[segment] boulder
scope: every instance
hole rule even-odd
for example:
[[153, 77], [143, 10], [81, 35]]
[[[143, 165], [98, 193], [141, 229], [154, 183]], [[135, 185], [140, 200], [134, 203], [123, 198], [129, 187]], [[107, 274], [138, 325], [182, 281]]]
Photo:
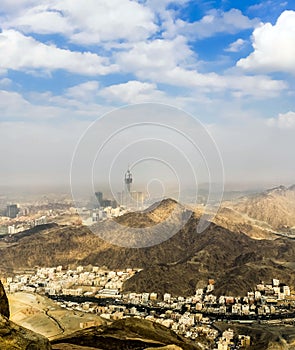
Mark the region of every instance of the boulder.
[[3, 286], [1, 280], [0, 283], [0, 314], [5, 316], [5, 317], [9, 318], [10, 314], [9, 309], [9, 305], [7, 297]]

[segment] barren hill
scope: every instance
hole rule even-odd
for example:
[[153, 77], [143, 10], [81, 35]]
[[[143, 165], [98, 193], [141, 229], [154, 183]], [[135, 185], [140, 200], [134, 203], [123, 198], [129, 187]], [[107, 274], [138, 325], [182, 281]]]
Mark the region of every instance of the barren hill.
[[[53, 341], [53, 349], [64, 349], [57, 344], [64, 344], [86, 345], [94, 348], [115, 350], [116, 349], [135, 349], [159, 348], [171, 344], [178, 346], [184, 350], [197, 350], [202, 348], [197, 343], [193, 343], [178, 335], [166, 327], [150, 321], [133, 318], [127, 318], [113, 322], [111, 325], [98, 327], [94, 327], [79, 331], [69, 336]], [[202, 338], [200, 337], [199, 343], [202, 342]]]
[[275, 231], [279, 231], [288, 232], [295, 228], [295, 186], [288, 187], [282, 186], [277, 187], [252, 196], [244, 197], [232, 203], [226, 203], [227, 207], [238, 213], [245, 215], [250, 219], [256, 220], [258, 224], [265, 228], [269, 227]]
[[152, 205], [147, 209], [141, 212], [137, 212], [127, 213], [125, 215], [115, 218], [116, 222], [128, 227], [148, 227], [153, 226], [162, 222], [168, 219], [171, 214], [178, 208], [184, 210], [184, 207], [179, 204], [174, 200], [169, 198], [161, 201], [162, 202], [157, 202]]
[[[229, 201], [222, 202], [217, 214], [211, 219], [214, 223], [236, 233], [243, 233], [254, 239], [276, 239], [281, 235], [295, 238], [295, 185], [288, 187], [281, 186], [259, 193], [253, 194]], [[201, 216], [204, 208], [196, 206], [192, 208], [197, 216]]]
[[[0, 252], [1, 256], [0, 266], [2, 270], [39, 266], [49, 266], [77, 264], [106, 266], [112, 269], [135, 267], [144, 269], [125, 284], [125, 290], [144, 291], [156, 291], [160, 293], [169, 292], [177, 295], [194, 293], [196, 286], [204, 286], [209, 278], [216, 279], [216, 293], [244, 294], [262, 279], [269, 280], [276, 277], [287, 283], [294, 285], [295, 247], [295, 241], [287, 238], [281, 238], [274, 240], [255, 240], [242, 233], [238, 234], [215, 224], [211, 224], [205, 232], [199, 234], [196, 230], [199, 217], [183, 208], [187, 221], [185, 226], [169, 239], [157, 245], [143, 248], [129, 248], [113, 245], [103, 240], [99, 235], [95, 234], [85, 227], [60, 227], [43, 230], [32, 235], [24, 236], [12, 245], [2, 248]], [[136, 222], [138, 214], [130, 214], [119, 219], [125, 223]], [[164, 208], [160, 205], [168, 206], [168, 210], [174, 210], [175, 203], [166, 201], [157, 205], [158, 214]], [[151, 210], [145, 213], [141, 213], [141, 224], [148, 225], [151, 221], [145, 222], [145, 217], [151, 218], [153, 214]], [[124, 233], [121, 226], [111, 234], [124, 237]], [[108, 227], [108, 223], [101, 223], [99, 227], [103, 232]], [[176, 221], [173, 217], [168, 225], [173, 225]]]

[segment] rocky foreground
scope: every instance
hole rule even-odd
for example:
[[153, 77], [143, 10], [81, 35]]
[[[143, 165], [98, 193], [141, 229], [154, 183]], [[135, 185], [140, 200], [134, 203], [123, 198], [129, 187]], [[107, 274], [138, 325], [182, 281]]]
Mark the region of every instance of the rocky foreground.
[[195, 343], [194, 344], [187, 340], [186, 340], [164, 326], [150, 321], [134, 318], [127, 318], [113, 322], [111, 325], [97, 327], [93, 327], [76, 332], [72, 335], [60, 338], [57, 340], [52, 341], [53, 349], [67, 349], [65, 344], [73, 344], [79, 346], [87, 345], [91, 348], [102, 349], [155, 349], [155, 348], [193, 350], [201, 349], [201, 347]]
[[56, 339], [50, 344], [49, 340], [43, 336], [18, 325], [9, 320], [9, 307], [7, 298], [2, 284], [0, 281], [0, 350], [7, 350], [85, 350], [97, 349], [122, 350], [158, 349], [175, 350], [197, 350], [202, 348], [179, 336], [174, 332], [163, 326], [149, 321], [132, 318], [116, 321], [109, 325], [105, 325], [97, 327], [93, 327], [73, 333], [72, 335], [66, 336]]
[[[69, 335], [62, 336], [50, 342], [43, 336], [20, 326], [9, 320], [8, 316], [9, 307], [3, 286], [0, 281], [0, 350], [93, 350], [97, 349], [104, 350], [149, 350], [153, 349], [164, 350], [185, 350], [212, 349], [214, 345], [206, 340], [206, 338], [198, 337], [197, 342], [192, 342], [178, 335], [169, 329], [159, 324], [150, 321], [133, 318], [126, 318], [96, 327], [92, 327], [75, 332]], [[236, 324], [231, 326], [237, 334], [249, 334], [253, 342], [249, 350], [291, 350], [295, 349], [295, 342], [294, 327], [290, 325], [276, 325], [266, 324], [240, 325]], [[222, 331], [229, 327], [229, 323], [216, 322], [215, 326]]]
[[41, 335], [37, 334], [14, 323], [9, 320], [9, 308], [8, 301], [2, 284], [0, 281], [0, 350], [48, 350], [52, 349], [49, 340]]

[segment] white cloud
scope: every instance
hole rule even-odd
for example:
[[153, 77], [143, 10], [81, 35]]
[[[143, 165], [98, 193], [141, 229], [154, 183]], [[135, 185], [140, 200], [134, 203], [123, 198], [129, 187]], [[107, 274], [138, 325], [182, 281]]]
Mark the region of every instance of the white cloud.
[[226, 82], [226, 88], [233, 91], [233, 94], [237, 97], [247, 96], [251, 96], [261, 98], [270, 98], [278, 96], [279, 94], [287, 88], [287, 84], [280, 80], [274, 80], [268, 76], [262, 75], [249, 76], [243, 75], [227, 75], [223, 76], [223, 77]]
[[1, 0], [1, 9], [3, 13], [9, 14], [14, 13], [14, 14], [18, 13], [27, 8], [31, 6], [35, 6], [39, 4], [37, 3], [40, 3], [40, 0]]
[[150, 101], [161, 101], [163, 102], [166, 98], [164, 92], [158, 90], [156, 84], [144, 82], [136, 81], [129, 81], [125, 83], [113, 85], [105, 88], [100, 92], [101, 96], [108, 100], [117, 102], [118, 101], [125, 103], [140, 103]]
[[[26, 93], [27, 99], [29, 103], [29, 107], [34, 112], [31, 114], [27, 113], [27, 109], [23, 109], [23, 119], [27, 117], [29, 119], [32, 117], [36, 119], [45, 120], [49, 118], [56, 118], [53, 120], [71, 120], [75, 119], [92, 120], [105, 113], [110, 110], [110, 107], [105, 105], [103, 106], [99, 103], [100, 101], [97, 92], [92, 91], [88, 94], [86, 88], [79, 93], [79, 86], [84, 84], [81, 84], [68, 89], [62, 95], [55, 95], [48, 91], [40, 93], [36, 92]], [[38, 109], [43, 108], [43, 113], [37, 114]], [[9, 108], [6, 114], [9, 115]], [[47, 112], [52, 109], [51, 113]]]
[[[230, 90], [237, 96], [247, 95], [262, 96], [272, 96], [277, 94], [287, 86], [283, 83], [264, 76], [221, 75], [214, 72], [208, 73], [200, 73], [197, 68], [199, 64], [195, 52], [189, 47], [188, 38], [177, 34], [182, 32], [189, 36], [206, 37], [219, 32], [235, 33], [240, 30], [251, 28], [257, 24], [257, 19], [251, 20], [236, 9], [225, 12], [218, 10], [211, 10], [198, 22], [190, 23], [179, 20], [172, 25], [178, 31], [173, 37], [148, 40], [148, 36], [157, 30], [155, 23], [155, 4], [152, 0], [144, 4], [126, 0], [111, 0], [107, 2], [101, 1], [87, 0], [88, 7], [80, 0], [74, 1], [66, 0], [54, 1], [50, 4], [42, 0], [38, 4], [33, 2], [27, 9], [21, 7], [16, 11], [17, 15], [6, 22], [7, 26], [20, 28], [24, 31], [41, 33], [60, 32], [72, 40], [84, 43], [93, 43], [100, 42], [105, 48], [110, 49], [117, 45], [117, 50], [113, 50], [111, 59], [89, 52], [72, 51], [39, 42], [32, 38], [12, 29], [3, 31], [0, 35], [0, 70], [11, 69], [29, 72], [39, 71], [50, 72], [57, 69], [63, 69], [76, 74], [93, 75], [103, 75], [115, 72], [130, 73], [140, 80], [149, 84], [162, 83], [178, 87], [201, 89], [205, 93]], [[94, 85], [94, 90], [90, 91], [95, 82], [69, 90], [66, 95], [84, 99], [95, 98], [98, 87]], [[171, 20], [174, 12], [165, 8], [172, 1], [165, 0], [161, 2], [163, 16]], [[237, 50], [245, 43], [240, 39], [230, 45], [229, 51]], [[117, 41], [119, 39], [128, 40], [122, 44]], [[180, 0], [175, 3], [185, 3], [185, 0]], [[109, 60], [115, 60], [116, 64], [112, 64]], [[169, 23], [164, 21], [164, 27]]]
[[[49, 3], [45, 0], [35, 1], [26, 0], [23, 5], [13, 1], [11, 5], [6, 0], [3, 7], [8, 12], [6, 17], [1, 18], [2, 27], [6, 29], [17, 29], [27, 33], [35, 33], [44, 34], [59, 33], [67, 37], [72, 41], [81, 44], [100, 44], [120, 40], [132, 42], [147, 39], [161, 29], [165, 30], [164, 37], [174, 37], [180, 34], [198, 38], [205, 38], [223, 32], [234, 34], [245, 29], [254, 28], [258, 23], [258, 19], [250, 19], [239, 10], [233, 9], [227, 12], [214, 9], [210, 10], [201, 20], [194, 22], [189, 22], [179, 19], [175, 19], [178, 11], [167, 9], [168, 4], [185, 5], [189, 0], [163, 0], [159, 1], [149, 0], [144, 3], [128, 0], [110, 0], [106, 1], [100, 0], [54, 0]], [[157, 16], [161, 18], [160, 23], [156, 24], [159, 20]]]
[[160, 90], [155, 83], [143, 82], [134, 80], [124, 83], [111, 85], [101, 90], [99, 94], [106, 102], [115, 103], [115, 104], [120, 103], [128, 104], [137, 103], [145, 103], [149, 102], [166, 104], [180, 108], [195, 114], [196, 104], [204, 106], [204, 104], [212, 103], [213, 102], [202, 93], [198, 93], [195, 91], [191, 91], [190, 93], [179, 95], [170, 94], [164, 90]]
[[61, 95], [55, 95], [50, 92], [28, 92], [24, 94], [12, 91], [0, 90], [0, 121], [33, 121], [37, 123], [45, 121], [54, 121], [52, 122], [64, 121], [64, 122], [76, 119], [92, 120], [105, 113], [111, 108], [111, 107], [99, 105], [98, 90], [95, 91], [96, 82], [91, 81], [73, 87], [68, 89]]
[[167, 35], [172, 36], [176, 34], [176, 33], [180, 34], [187, 35], [193, 38], [197, 38], [201, 39], [210, 37], [218, 33], [223, 33], [221, 32], [232, 34], [237, 33], [243, 30], [254, 28], [258, 25], [259, 21], [258, 19], [249, 19], [247, 16], [243, 15], [241, 11], [237, 9], [232, 9], [228, 12], [224, 12], [220, 10], [213, 9], [208, 12], [201, 20], [194, 22], [188, 22], [178, 19], [173, 23], [170, 21], [167, 25]]
[[37, 6], [29, 7], [22, 9], [20, 13], [13, 13], [10, 15], [8, 20], [4, 20], [3, 27], [9, 29], [13, 28], [20, 30], [25, 33], [52, 34], [53, 33], [72, 34], [73, 28], [67, 17], [63, 16], [62, 12], [55, 10], [51, 9], [49, 5], [42, 4]]
[[183, 5], [189, 2], [191, 0], [147, 0], [147, 2], [148, 6], [156, 10], [160, 8], [161, 9], [165, 8], [169, 5], [171, 4], [178, 5]]
[[6, 88], [12, 85], [12, 80], [8, 78], [2, 78], [4, 79], [0, 79], [0, 88]]
[[97, 81], [87, 81], [87, 82], [76, 85], [67, 89], [66, 94], [68, 97], [79, 100], [80, 101], [87, 101], [95, 99], [98, 96], [99, 84]]
[[291, 111], [290, 111], [286, 113], [280, 113], [277, 118], [271, 118], [267, 120], [268, 127], [269, 126], [273, 127], [277, 127], [280, 129], [295, 129], [295, 112]]
[[117, 53], [117, 62], [122, 68], [129, 71], [133, 70], [140, 73], [141, 71], [144, 75], [148, 71], [152, 71], [156, 74], [164, 70], [169, 70], [180, 64], [184, 65], [192, 61], [194, 54], [189, 48], [184, 37], [179, 36], [172, 40], [158, 39], [152, 41], [138, 42], [134, 44], [131, 50]]
[[275, 25], [268, 23], [262, 25], [254, 30], [253, 35], [253, 45], [254, 51], [246, 58], [242, 59], [237, 62], [237, 66], [247, 70], [267, 72], [285, 72], [295, 74], [295, 67], [294, 63], [295, 51], [295, 11], [284, 11], [279, 17]]
[[37, 41], [31, 37], [26, 36], [14, 30], [5, 30], [0, 35], [0, 69], [9, 69], [26, 71], [37, 70], [43, 70], [49, 72], [59, 69], [63, 69], [73, 73], [89, 75], [102, 75], [110, 73], [118, 69], [116, 66], [110, 64], [108, 59], [89, 52], [77, 52], [58, 48], [53, 45], [47, 45]]
[[136, 43], [131, 50], [117, 53], [117, 64], [125, 71], [135, 74], [139, 79], [148, 80], [154, 83], [163, 83], [179, 87], [203, 89], [206, 92], [226, 91], [228, 89], [233, 91], [239, 95], [251, 95], [259, 97], [268, 97], [276, 95], [286, 88], [286, 84], [282, 81], [274, 80], [266, 76], [220, 75], [214, 72], [202, 74], [195, 69], [196, 64], [196, 60], [193, 53], [188, 46], [185, 38], [180, 36], [172, 40], [166, 39], [158, 39], [153, 41]]
[[82, 44], [96, 44], [104, 41], [123, 40], [141, 40], [146, 38], [153, 34], [157, 28], [154, 22], [154, 13], [147, 7], [135, 1], [125, 0], [110, 0], [106, 1], [98, 0], [57, 0], [49, 2], [41, 0], [34, 7], [34, 3], [26, 8], [18, 8], [20, 11], [11, 12], [7, 19], [4, 19], [3, 24], [4, 28], [16, 28], [28, 33], [39, 33], [43, 34], [60, 33], [68, 37], [73, 41]]
[[248, 7], [248, 12], [266, 11], [268, 14], [272, 11], [277, 10], [281, 10], [281, 8], [286, 7], [288, 7], [288, 3], [287, 1], [273, 0], [262, 0], [260, 3], [252, 5]]
[[60, 6], [62, 11], [68, 14], [77, 29], [71, 38], [74, 41], [84, 43], [96, 43], [101, 41], [105, 41], [123, 39], [132, 41], [139, 40], [149, 37], [158, 28], [154, 23], [154, 14], [146, 7], [134, 1], [126, 0], [110, 0], [106, 1], [88, 0], [88, 6], [85, 6], [85, 1], [78, 1], [64, 0]]
[[0, 103], [1, 119], [8, 120], [21, 120], [32, 119], [37, 120], [41, 118], [43, 119], [62, 118], [64, 114], [65, 110], [61, 108], [57, 108], [49, 104], [45, 105], [34, 105], [31, 103], [19, 93], [10, 91], [0, 90]]
[[240, 38], [230, 44], [225, 50], [225, 51], [230, 52], [238, 52], [242, 49], [243, 49], [246, 43], [246, 41]]

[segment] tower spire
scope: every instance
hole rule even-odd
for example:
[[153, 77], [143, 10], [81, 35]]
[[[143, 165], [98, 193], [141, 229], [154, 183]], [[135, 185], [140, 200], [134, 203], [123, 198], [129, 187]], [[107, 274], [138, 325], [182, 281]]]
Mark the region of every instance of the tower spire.
[[125, 174], [125, 180], [124, 178], [125, 186], [125, 193], [126, 207], [129, 207], [130, 202], [131, 198], [131, 186], [133, 179], [132, 180], [132, 175], [130, 171], [129, 167], [128, 165], [128, 169], [126, 173]]
[[129, 169], [129, 165], [128, 168], [128, 169], [126, 173], [125, 174], [125, 182], [126, 188], [128, 193], [130, 193], [132, 181], [132, 175]]

